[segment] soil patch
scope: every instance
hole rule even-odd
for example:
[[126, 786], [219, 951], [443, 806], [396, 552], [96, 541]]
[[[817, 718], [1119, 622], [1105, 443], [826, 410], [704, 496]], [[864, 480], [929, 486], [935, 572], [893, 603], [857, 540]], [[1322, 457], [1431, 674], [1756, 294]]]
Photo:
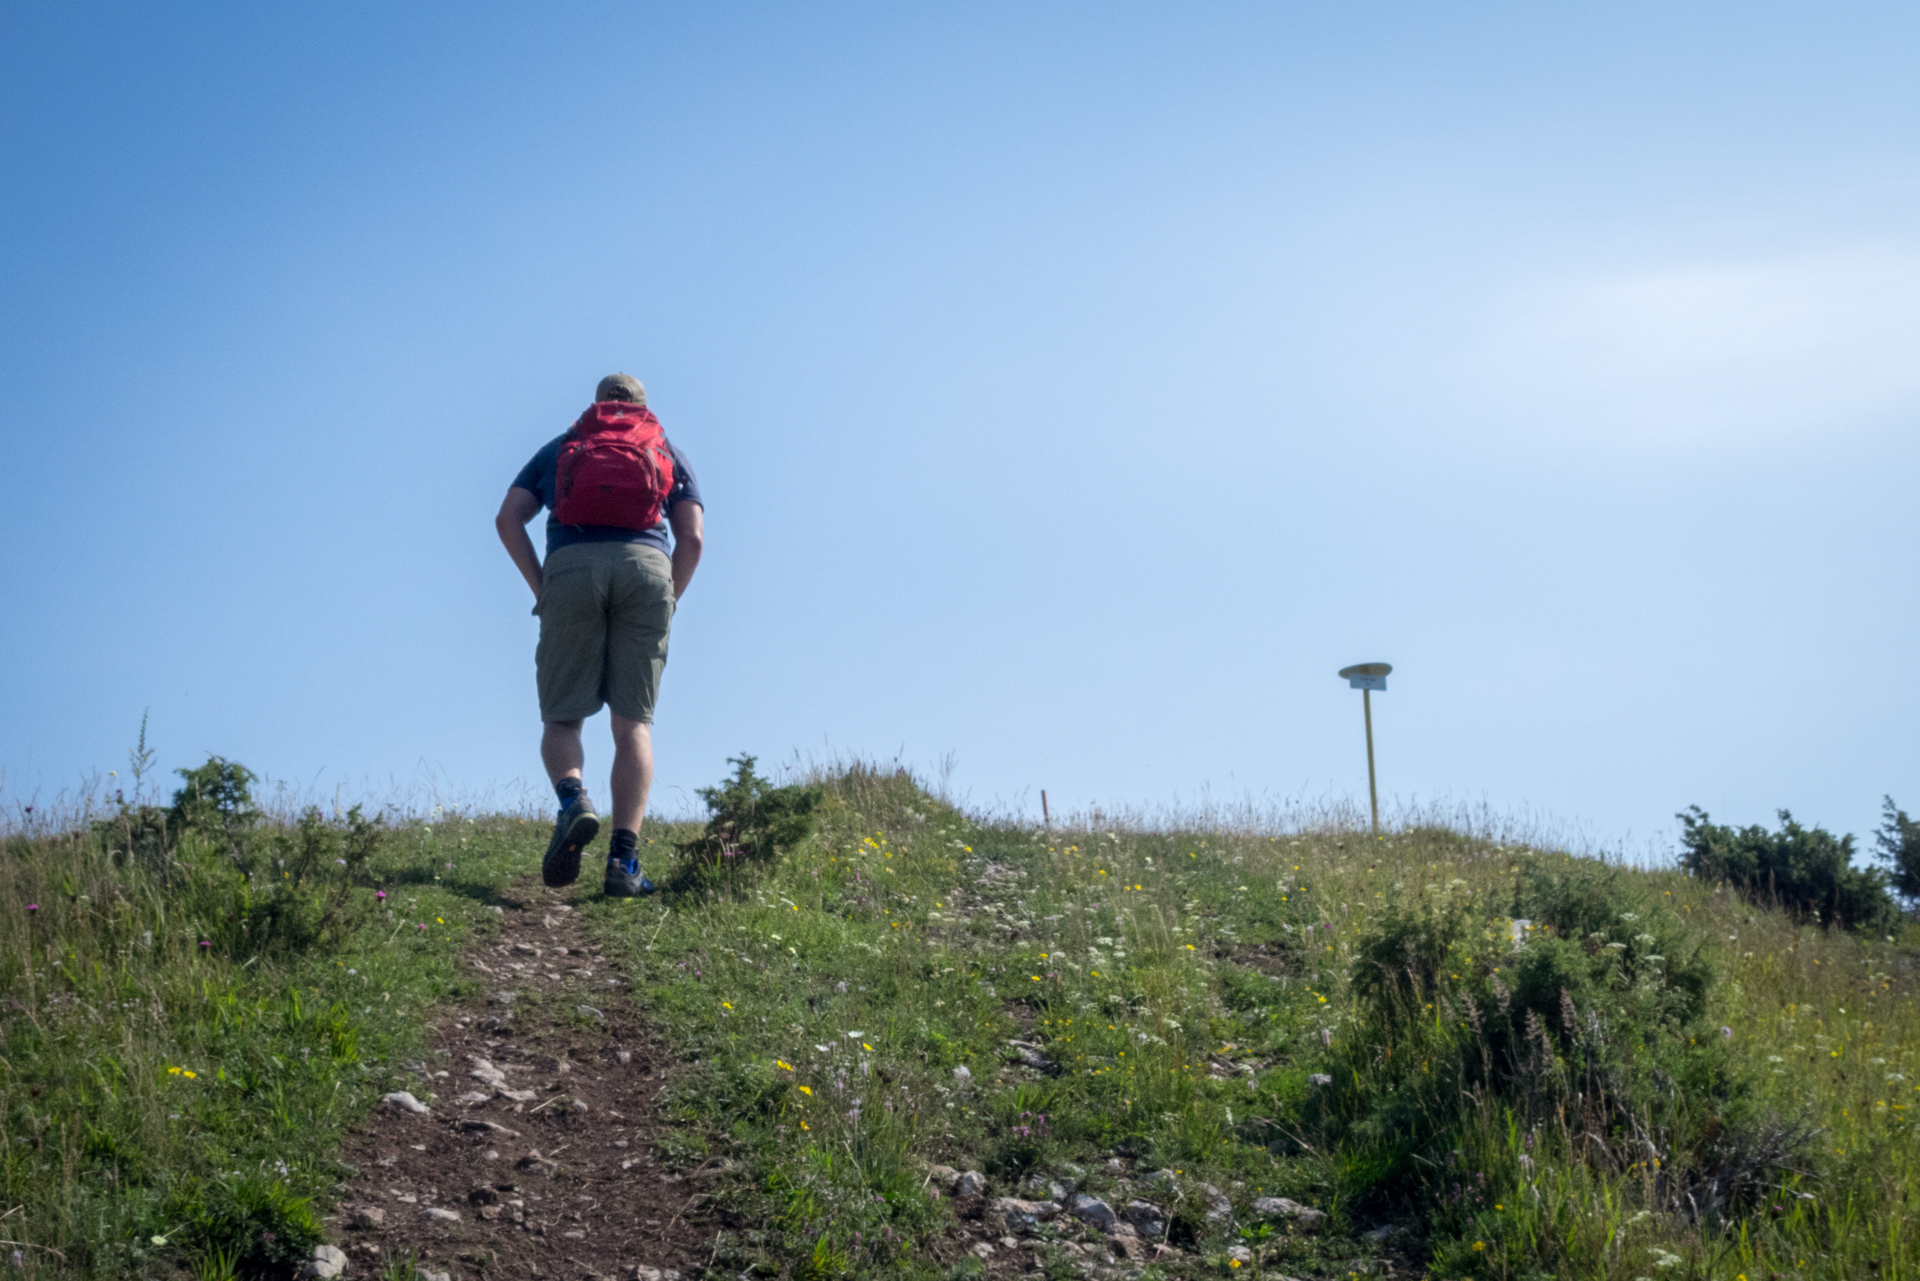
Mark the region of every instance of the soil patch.
[[471, 1003], [441, 1011], [414, 1091], [429, 1111], [416, 1113], [402, 1103], [383, 1103], [343, 1147], [342, 1159], [355, 1171], [344, 1185], [332, 1236], [349, 1254], [351, 1275], [376, 1273], [394, 1260], [414, 1256], [420, 1269], [451, 1277], [650, 1278], [676, 1271], [690, 1281], [706, 1269], [714, 1231], [726, 1218], [705, 1191], [720, 1169], [673, 1170], [658, 1144], [670, 1127], [654, 1112], [670, 1059], [649, 1037], [627, 998], [628, 979], [592, 947], [568, 900], [579, 892], [523, 883], [503, 896], [501, 933], [466, 959], [484, 988]]

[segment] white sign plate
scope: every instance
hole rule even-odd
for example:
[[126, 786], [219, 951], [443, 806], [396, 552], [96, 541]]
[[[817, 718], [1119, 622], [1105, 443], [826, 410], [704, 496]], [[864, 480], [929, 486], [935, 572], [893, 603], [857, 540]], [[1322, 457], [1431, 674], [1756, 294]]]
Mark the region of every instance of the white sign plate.
[[1353, 665], [1340, 670], [1338, 675], [1348, 680], [1350, 687], [1356, 689], [1386, 691], [1386, 677], [1393, 670], [1390, 664], [1382, 662], [1373, 662]]

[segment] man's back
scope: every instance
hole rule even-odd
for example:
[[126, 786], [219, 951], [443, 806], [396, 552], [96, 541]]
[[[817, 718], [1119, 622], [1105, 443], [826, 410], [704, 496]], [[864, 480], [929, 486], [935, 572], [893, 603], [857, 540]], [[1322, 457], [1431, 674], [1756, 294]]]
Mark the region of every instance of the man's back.
[[[595, 494], [630, 495], [583, 509], [595, 513], [661, 512], [647, 527], [563, 523], [556, 509], [573, 501], [561, 493], [563, 456], [571, 479], [588, 473], [570, 470], [590, 433], [584, 429], [564, 433], [541, 448], [515, 478], [496, 518], [496, 531], [535, 596], [534, 613], [541, 619], [535, 666], [543, 731], [542, 756], [562, 809], [541, 868], [547, 885], [565, 885], [577, 878], [581, 854], [598, 834], [600, 822], [583, 784], [582, 722], [605, 707], [610, 710], [615, 749], [612, 776], [614, 830], [604, 886], [609, 895], [628, 896], [653, 890], [637, 861], [638, 833], [652, 779], [651, 724], [667, 657], [671, 620], [703, 552], [705, 507], [686, 457], [658, 434], [639, 382], [624, 374], [603, 379], [582, 422], [623, 432], [635, 423], [631, 454], [595, 435], [602, 448], [593, 461]], [[548, 512], [545, 561], [536, 554], [525, 526], [544, 507]], [[666, 462], [657, 456], [662, 444], [671, 460], [672, 481], [661, 498]]]

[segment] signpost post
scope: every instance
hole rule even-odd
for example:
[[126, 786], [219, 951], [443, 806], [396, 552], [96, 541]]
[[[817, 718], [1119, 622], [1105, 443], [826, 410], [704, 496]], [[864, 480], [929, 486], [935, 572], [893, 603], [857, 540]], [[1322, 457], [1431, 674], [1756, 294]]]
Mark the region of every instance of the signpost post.
[[1386, 678], [1393, 668], [1387, 662], [1355, 664], [1340, 670], [1338, 675], [1348, 681], [1351, 688], [1360, 689], [1363, 693], [1363, 711], [1365, 720], [1369, 787], [1373, 833], [1377, 838], [1379, 831], [1377, 789], [1370, 702], [1370, 695], [1373, 690], [1386, 691]]

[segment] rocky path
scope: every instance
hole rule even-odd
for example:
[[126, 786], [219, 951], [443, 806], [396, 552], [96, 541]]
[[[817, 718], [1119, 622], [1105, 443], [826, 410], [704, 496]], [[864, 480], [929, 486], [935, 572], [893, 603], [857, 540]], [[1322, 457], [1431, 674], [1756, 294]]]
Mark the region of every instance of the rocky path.
[[332, 1231], [347, 1257], [346, 1275], [381, 1276], [395, 1260], [415, 1259], [416, 1275], [457, 1281], [482, 1277], [623, 1278], [656, 1281], [698, 1277], [707, 1265], [718, 1212], [703, 1192], [705, 1169], [676, 1174], [656, 1146], [668, 1127], [655, 1115], [667, 1059], [648, 1039], [627, 998], [627, 980], [590, 944], [569, 902], [580, 890], [551, 891], [535, 883], [516, 886], [501, 905], [502, 930], [466, 960], [484, 990], [473, 1005], [446, 1009], [436, 1023], [413, 1091], [387, 1100], [345, 1146], [341, 1157], [352, 1169]]

